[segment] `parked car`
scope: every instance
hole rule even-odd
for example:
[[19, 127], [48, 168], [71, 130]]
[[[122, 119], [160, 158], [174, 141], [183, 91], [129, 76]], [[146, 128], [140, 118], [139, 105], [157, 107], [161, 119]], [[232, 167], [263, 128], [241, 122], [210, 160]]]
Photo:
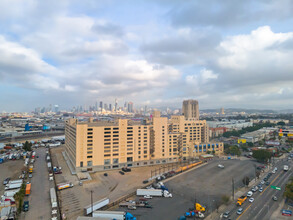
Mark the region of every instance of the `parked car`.
[[254, 202], [254, 198], [250, 198], [249, 201], [250, 203]]
[[269, 186], [270, 182], [267, 181], [266, 184], [266, 186]]
[[251, 197], [253, 194], [252, 190], [251, 192], [250, 190], [247, 194], [247, 197]]
[[144, 180], [143, 183], [143, 184], [147, 184], [149, 181], [148, 180]]
[[3, 182], [4, 185], [8, 184], [8, 183], [10, 180], [10, 178], [6, 178]]
[[273, 201], [277, 201], [277, 197], [275, 196], [272, 197]]
[[108, 174], [106, 173], [104, 173], [104, 176], [108, 176]]
[[127, 167], [123, 167], [122, 170], [124, 172], [131, 172], [131, 169]]
[[120, 174], [123, 175], [125, 174], [123, 171], [119, 171]]
[[224, 165], [220, 164], [217, 166], [220, 168], [224, 168]]
[[152, 199], [152, 196], [148, 195], [145, 195], [144, 198], [148, 199]]
[[261, 183], [262, 185], [265, 184], [265, 181], [262, 180]]
[[259, 192], [262, 192], [263, 190], [262, 186], [259, 190]]
[[243, 208], [239, 208], [237, 211], [237, 214], [240, 215], [243, 213]]
[[23, 211], [25, 212], [29, 210], [29, 201], [24, 201], [23, 206]]
[[230, 215], [230, 211], [226, 211], [223, 215], [224, 218], [228, 218]]
[[32, 178], [34, 176], [31, 174], [29, 174], [29, 178]]

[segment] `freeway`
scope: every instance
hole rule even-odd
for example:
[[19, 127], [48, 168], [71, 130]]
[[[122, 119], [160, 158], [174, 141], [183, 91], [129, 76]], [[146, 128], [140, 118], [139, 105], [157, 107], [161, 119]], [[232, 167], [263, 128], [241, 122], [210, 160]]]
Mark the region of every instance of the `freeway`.
[[[267, 220], [271, 215], [277, 208], [280, 201], [281, 201], [285, 186], [292, 173], [292, 168], [289, 169], [289, 171], [285, 172], [283, 170], [284, 165], [286, 164], [290, 166], [289, 162], [284, 160], [285, 161], [279, 160], [275, 165], [278, 169], [275, 175], [273, 173], [270, 179], [270, 184], [267, 186], [263, 184], [263, 192], [261, 193], [258, 191], [253, 194], [254, 202], [251, 203], [248, 201], [249, 197], [248, 197], [246, 202], [240, 207], [243, 208], [243, 212], [240, 216], [236, 213], [239, 208], [234, 204], [230, 205], [229, 210], [231, 214], [230, 214], [229, 218], [239, 220], [256, 220], [260, 219]], [[276, 186], [281, 188], [281, 191], [276, 190], [271, 188], [271, 186]], [[272, 201], [272, 197], [277, 195], [278, 201]], [[256, 185], [259, 183], [255, 184]]]

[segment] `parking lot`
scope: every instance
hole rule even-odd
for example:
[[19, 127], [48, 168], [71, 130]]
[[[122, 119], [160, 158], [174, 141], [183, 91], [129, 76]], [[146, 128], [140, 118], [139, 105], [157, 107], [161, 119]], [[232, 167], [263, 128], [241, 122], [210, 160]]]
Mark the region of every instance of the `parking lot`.
[[[128, 172], [123, 175], [119, 174], [119, 170], [113, 170], [109, 171], [92, 173], [90, 174], [92, 179], [88, 181], [84, 181], [82, 186], [79, 185], [79, 181], [76, 175], [72, 175], [62, 155], [62, 151], [64, 151], [64, 147], [60, 147], [51, 149], [52, 160], [53, 166], [62, 166], [62, 174], [55, 175], [56, 179], [56, 183], [72, 182], [75, 187], [64, 190], [58, 192], [59, 199], [61, 202], [62, 211], [61, 212], [65, 214], [68, 219], [76, 219], [77, 216], [83, 215], [83, 208], [91, 203], [91, 191], [93, 191], [93, 202], [97, 201], [106, 197], [110, 199], [110, 203], [130, 193], [134, 192], [137, 188], [141, 188], [144, 184], [142, 182], [147, 179], [151, 176], [151, 170], [159, 167], [159, 166], [132, 168], [132, 172]], [[104, 172], [107, 172], [108, 176], [104, 176]]]
[[[205, 165], [189, 172], [180, 175], [172, 179], [165, 184], [173, 195], [173, 198], [154, 198], [148, 201], [154, 207], [151, 209], [138, 208], [137, 210], [129, 210], [132, 214], [141, 220], [160, 219], [176, 219], [185, 213], [189, 208], [193, 208], [195, 201], [207, 207], [207, 212], [209, 213], [217, 208], [215, 207], [220, 204], [222, 195], [232, 196], [232, 178], [234, 178], [235, 188], [238, 188], [243, 186], [242, 180], [244, 176], [249, 176], [250, 178], [254, 178], [255, 169], [254, 164], [258, 164], [255, 162], [247, 160], [243, 161], [239, 160], [227, 160], [225, 161], [212, 161]], [[225, 166], [224, 170], [218, 167], [219, 163]], [[126, 209], [120, 208], [117, 210], [124, 210]]]
[[9, 160], [0, 165], [0, 174], [1, 172], [0, 179], [1, 186], [0, 189], [0, 195], [3, 195], [4, 191], [4, 187], [3, 182], [5, 179], [9, 177], [10, 178], [13, 180], [18, 178], [21, 173], [21, 169], [23, 168], [24, 164], [24, 160], [22, 159], [18, 160]]

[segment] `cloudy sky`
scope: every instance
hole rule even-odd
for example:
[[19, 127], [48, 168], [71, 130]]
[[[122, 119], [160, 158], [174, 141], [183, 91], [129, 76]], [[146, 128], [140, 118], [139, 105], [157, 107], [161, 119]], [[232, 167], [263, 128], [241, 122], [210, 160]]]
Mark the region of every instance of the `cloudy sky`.
[[278, 0], [241, 1], [229, 0], [222, 1], [214, 0], [197, 1], [167, 0], [110, 0], [106, 1], [90, 0], [43, 0], [0, 0], [0, 111], [29, 111], [38, 106], [45, 106], [57, 104], [63, 109], [76, 105], [93, 105], [96, 101], [113, 102], [116, 97], [122, 105], [125, 101], [132, 101], [137, 105], [180, 107], [183, 99], [198, 99], [202, 108], [239, 107], [265, 109], [283, 109], [292, 108], [293, 88], [293, 0]]

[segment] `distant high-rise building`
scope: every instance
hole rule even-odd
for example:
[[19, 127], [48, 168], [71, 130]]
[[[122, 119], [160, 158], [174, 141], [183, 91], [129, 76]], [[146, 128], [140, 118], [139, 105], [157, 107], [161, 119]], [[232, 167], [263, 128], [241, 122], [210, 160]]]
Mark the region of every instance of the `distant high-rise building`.
[[100, 105], [99, 106], [101, 109], [102, 111], [103, 107], [103, 103], [104, 102], [100, 101]]
[[105, 108], [103, 109], [108, 110], [108, 106], [105, 102], [104, 107]]
[[95, 111], [99, 110], [98, 109], [98, 102], [96, 100], [95, 107]]
[[144, 110], [144, 115], [146, 115], [147, 111], [147, 105], [145, 105]]
[[128, 112], [133, 113], [134, 112], [133, 107], [133, 102], [128, 102]]
[[112, 111], [112, 104], [109, 104], [109, 111]]
[[221, 110], [221, 114], [224, 115], [225, 114], [224, 109], [222, 106]]
[[118, 109], [118, 101], [119, 100], [115, 99], [115, 111], [119, 110]]
[[185, 120], [199, 120], [199, 108], [198, 101], [196, 100], [184, 100], [183, 103], [182, 108], [182, 112], [185, 117]]
[[55, 113], [59, 112], [59, 106], [57, 105], [54, 106], [54, 111]]

